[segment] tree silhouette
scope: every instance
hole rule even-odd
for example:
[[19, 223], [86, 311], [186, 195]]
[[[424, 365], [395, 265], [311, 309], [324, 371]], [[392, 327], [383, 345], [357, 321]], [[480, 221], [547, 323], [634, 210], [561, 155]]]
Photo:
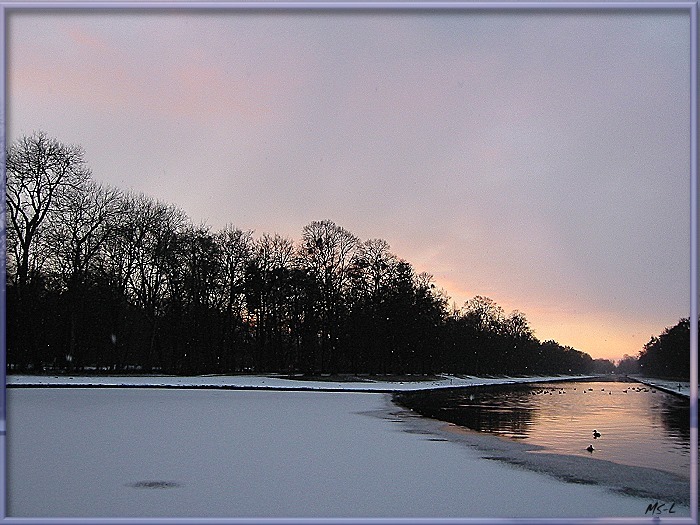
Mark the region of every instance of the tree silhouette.
[[68, 352], [70, 368], [74, 367], [81, 360], [80, 334], [86, 330], [85, 323], [87, 302], [92, 277], [96, 275], [95, 266], [101, 254], [104, 245], [118, 223], [118, 216], [120, 212], [120, 196], [117, 190], [99, 185], [90, 179], [79, 184], [66, 188], [62, 200], [62, 206], [49, 216], [46, 237], [48, 255], [55, 273], [60, 279], [67, 305], [69, 322], [69, 343]]
[[360, 241], [353, 234], [329, 220], [315, 221], [304, 227], [302, 234], [302, 248], [300, 252], [302, 265], [318, 283], [321, 301], [320, 308], [321, 343], [320, 368], [321, 373], [327, 370], [332, 373], [336, 372], [336, 368], [338, 356], [340, 331], [345, 318], [346, 311], [345, 294], [350, 281], [352, 264]]
[[684, 318], [672, 327], [667, 327], [658, 337], [653, 335], [649, 342], [645, 344], [638, 357], [638, 362], [641, 373], [645, 375], [655, 377], [684, 379], [688, 380], [690, 376], [690, 351], [698, 351], [690, 348], [690, 323], [689, 318]]
[[37, 132], [30, 137], [24, 137], [11, 145], [6, 155], [6, 202], [9, 219], [9, 229], [13, 231], [16, 268], [17, 289], [20, 294], [30, 276], [30, 270], [40, 271], [44, 253], [36, 248], [46, 221], [51, 214], [63, 211], [67, 205], [66, 196], [75, 195], [76, 190], [89, 179], [90, 174], [85, 164], [83, 150], [78, 146], [65, 145], [41, 132]]
[[21, 368], [39, 366], [38, 344], [30, 327], [40, 315], [36, 307], [42, 293], [43, 267], [50, 252], [46, 246], [45, 230], [47, 221], [55, 214], [65, 210], [67, 194], [89, 180], [89, 171], [85, 164], [83, 150], [78, 146], [65, 145], [40, 131], [30, 136], [23, 137], [11, 145], [6, 154], [6, 207], [9, 236], [8, 249], [12, 251], [13, 259], [8, 269], [13, 269], [7, 276], [15, 281], [8, 288], [15, 296], [11, 302], [15, 313], [8, 325], [8, 353], [18, 361]]
[[[227, 226], [217, 232], [205, 225], [194, 225], [182, 209], [141, 194], [126, 193], [93, 182], [79, 146], [67, 146], [40, 133], [16, 141], [7, 152], [8, 179], [7, 282], [7, 370], [130, 371], [188, 374], [240, 372], [302, 374], [430, 374], [441, 372], [472, 374], [527, 374], [588, 373], [601, 366], [584, 353], [551, 341], [539, 342], [522, 311], [507, 313], [493, 299], [478, 295], [450, 313], [447, 308], [449, 298], [436, 286], [430, 273], [416, 271], [410, 263], [391, 252], [388, 241], [375, 238], [363, 241], [331, 220], [312, 221], [302, 229], [300, 242], [273, 233], [254, 237], [254, 231]], [[650, 340], [639, 360], [650, 371], [660, 360], [682, 366], [683, 333], [687, 324]]]

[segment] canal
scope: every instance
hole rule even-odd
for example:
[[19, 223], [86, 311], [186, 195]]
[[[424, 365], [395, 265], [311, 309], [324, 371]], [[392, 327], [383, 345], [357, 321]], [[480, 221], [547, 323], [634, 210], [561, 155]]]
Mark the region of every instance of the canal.
[[396, 402], [425, 416], [452, 423], [469, 429], [535, 445], [538, 452], [591, 457], [619, 464], [657, 469], [689, 479], [690, 475], [690, 400], [635, 382], [617, 381], [583, 381], [463, 388], [397, 395]]

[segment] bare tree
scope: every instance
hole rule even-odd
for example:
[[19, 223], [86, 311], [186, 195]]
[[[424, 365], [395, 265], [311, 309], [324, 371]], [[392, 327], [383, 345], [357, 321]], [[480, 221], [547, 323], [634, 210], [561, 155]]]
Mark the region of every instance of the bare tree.
[[296, 252], [293, 241], [278, 234], [263, 234], [254, 244], [252, 258], [246, 272], [247, 307], [253, 312], [256, 338], [256, 361], [261, 370], [280, 367], [285, 343], [283, 335], [283, 327], [287, 321], [286, 317], [288, 305], [287, 299], [288, 283], [293, 268], [296, 263]]
[[466, 302], [462, 311], [463, 316], [472, 318], [479, 329], [485, 332], [491, 332], [495, 333], [500, 332], [506, 318], [504, 310], [490, 298], [481, 296], [476, 296]]
[[301, 256], [305, 266], [311, 275], [317, 279], [321, 292], [321, 366], [322, 372], [327, 356], [328, 366], [331, 373], [335, 372], [336, 352], [338, 341], [338, 331], [343, 309], [343, 295], [350, 283], [351, 269], [359, 242], [356, 236], [329, 220], [313, 222], [303, 228]]
[[[146, 356], [143, 361], [146, 369], [151, 369], [158, 350], [157, 343], [159, 326], [170, 291], [169, 286], [173, 282], [168, 277], [168, 270], [172, 268], [171, 259], [177, 254], [175, 250], [178, 244], [178, 233], [182, 231], [189, 221], [185, 213], [177, 207], [158, 202], [147, 196], [141, 195], [136, 198], [133, 209], [134, 217], [133, 231], [130, 241], [132, 246], [131, 251], [134, 258], [133, 271], [130, 275], [128, 290], [136, 305], [141, 308], [150, 326], [150, 340], [147, 346]], [[158, 355], [161, 366], [163, 362], [162, 355]]]
[[528, 352], [535, 342], [534, 333], [524, 313], [515, 310], [503, 320], [502, 327], [503, 343], [505, 358], [505, 369], [506, 373], [521, 372], [527, 372], [529, 366], [527, 362]]
[[[63, 208], [67, 191], [78, 187], [90, 178], [90, 173], [85, 165], [83, 150], [78, 146], [65, 145], [40, 131], [30, 136], [24, 136], [11, 145], [6, 153], [6, 184], [5, 191], [6, 205], [7, 253], [10, 282], [13, 286], [13, 316], [8, 321], [8, 351], [21, 369], [30, 366], [41, 367], [42, 358], [35, 332], [32, 328], [33, 318], [40, 314], [41, 306], [36, 296], [44, 285], [36, 277], [41, 276], [42, 267], [50, 253], [47, 248], [45, 232], [48, 218]], [[36, 292], [28, 290], [28, 286], [33, 280], [37, 281]]]
[[358, 237], [328, 219], [321, 221], [315, 221], [304, 227], [302, 238], [302, 253], [309, 268], [324, 285], [329, 293], [338, 294], [343, 290], [349, 279], [349, 270], [359, 243]]
[[220, 248], [221, 265], [223, 274], [221, 291], [224, 315], [223, 324], [223, 341], [224, 351], [223, 367], [228, 371], [235, 371], [239, 366], [239, 356], [238, 347], [245, 336], [243, 332], [243, 312], [245, 304], [245, 285], [246, 269], [251, 261], [253, 248], [252, 231], [244, 231], [229, 225], [216, 234], [216, 240]]
[[385, 301], [396, 270], [400, 261], [390, 250], [389, 244], [384, 239], [370, 239], [359, 244], [355, 252], [350, 272], [352, 281], [350, 296], [351, 300], [350, 331], [349, 344], [352, 349], [349, 353], [347, 366], [356, 371], [365, 368], [376, 374], [385, 364], [385, 341], [387, 318], [381, 307]]
[[35, 252], [35, 247], [49, 214], [59, 211], [65, 206], [65, 197], [69, 191], [78, 188], [89, 179], [90, 173], [85, 165], [83, 149], [78, 146], [66, 145], [49, 137], [42, 131], [29, 136], [22, 137], [9, 148], [6, 157], [7, 182], [6, 191], [6, 199], [8, 218], [8, 229], [12, 230], [13, 248], [16, 267], [17, 291], [21, 294], [29, 278], [32, 263], [40, 260], [39, 254]]
[[252, 231], [244, 231], [230, 225], [216, 233], [216, 239], [221, 249], [222, 266], [224, 267], [224, 298], [225, 310], [229, 316], [240, 316], [244, 305], [244, 290], [245, 270], [251, 259], [253, 247]]
[[119, 190], [88, 181], [66, 192], [61, 208], [49, 217], [47, 232], [47, 245], [51, 251], [51, 256], [67, 287], [82, 283], [91, 266], [100, 254], [107, 240], [118, 226], [118, 220], [121, 210], [121, 196]]
[[81, 184], [67, 188], [62, 197], [62, 206], [47, 218], [46, 242], [54, 268], [66, 292], [70, 326], [69, 352], [71, 367], [79, 362], [78, 333], [80, 321], [80, 311], [84, 309], [85, 292], [89, 275], [94, 272], [93, 264], [99, 257], [108, 237], [112, 235], [117, 225], [120, 212], [120, 194], [118, 190], [88, 180]]
[[118, 200], [118, 209], [111, 232], [103, 244], [99, 261], [99, 271], [107, 286], [111, 291], [111, 299], [107, 314], [111, 327], [110, 338], [113, 350], [112, 363], [115, 369], [120, 369], [128, 364], [130, 348], [126, 332], [127, 314], [129, 307], [129, 300], [134, 301], [135, 294], [130, 290], [134, 279], [139, 250], [138, 235], [142, 230], [139, 226], [140, 222], [138, 210], [143, 197], [128, 193], [121, 194]]
[[354, 286], [360, 287], [362, 291], [370, 297], [375, 298], [379, 296], [381, 289], [389, 283], [392, 274], [400, 260], [390, 250], [389, 244], [384, 239], [370, 239], [358, 245], [354, 259], [355, 278], [355, 282]]
[[164, 312], [167, 322], [166, 344], [163, 352], [166, 368], [180, 372], [200, 373], [206, 370], [218, 369], [221, 364], [219, 348], [220, 314], [223, 296], [221, 292], [223, 280], [223, 271], [221, 248], [207, 225], [185, 225], [176, 235], [169, 251], [169, 257], [165, 260], [166, 280], [168, 290], [167, 307]]

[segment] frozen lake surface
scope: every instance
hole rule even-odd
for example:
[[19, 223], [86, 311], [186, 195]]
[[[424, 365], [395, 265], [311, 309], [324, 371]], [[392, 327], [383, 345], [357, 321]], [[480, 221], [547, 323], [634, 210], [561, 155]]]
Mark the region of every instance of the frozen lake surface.
[[[602, 486], [569, 483], [505, 463], [483, 459], [480, 452], [465, 442], [436, 433], [441, 423], [408, 414], [392, 404], [389, 393], [204, 390], [177, 390], [142, 388], [11, 388], [7, 390], [7, 452], [8, 486], [7, 515], [13, 517], [539, 517], [642, 517], [652, 500], [612, 492]], [[688, 516], [689, 508], [676, 504], [676, 516]]]

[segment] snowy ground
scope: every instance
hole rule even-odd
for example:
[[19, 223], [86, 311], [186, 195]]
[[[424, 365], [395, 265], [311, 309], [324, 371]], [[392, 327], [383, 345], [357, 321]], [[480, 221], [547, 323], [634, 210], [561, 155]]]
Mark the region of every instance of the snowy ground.
[[667, 379], [647, 378], [634, 375], [633, 378], [641, 383], [658, 388], [663, 390], [681, 395], [686, 397], [690, 397], [690, 382], [666, 380]]
[[[605, 487], [606, 473], [601, 486], [567, 483], [530, 469], [536, 466], [512, 458], [534, 456], [511, 447], [505, 454], [503, 440], [485, 436], [470, 436], [395, 407], [388, 392], [461, 386], [566, 380], [582, 376], [511, 378], [442, 377], [433, 381], [298, 381], [275, 377], [235, 376], [179, 377], [110, 377], [8, 376], [8, 385], [16, 387], [7, 389], [8, 517], [312, 517], [321, 518], [344, 517], [497, 517], [643, 517], [652, 499], [615, 493]], [[619, 474], [619, 467], [592, 462], [584, 467]], [[689, 516], [688, 504], [675, 502], [673, 517]], [[483, 459], [485, 450], [489, 457], [509, 456], [510, 464]], [[610, 487], [625, 488], [611, 478]], [[635, 479], [649, 473], [634, 472]]]
[[364, 379], [360, 381], [320, 381], [288, 379], [282, 377], [237, 375], [233, 376], [201, 376], [191, 377], [169, 376], [57, 376], [9, 375], [6, 382], [10, 386], [72, 386], [76, 387], [95, 386], [164, 387], [212, 387], [236, 389], [322, 390], [329, 391], [380, 392], [395, 392], [466, 386], [479, 386], [497, 384], [508, 384], [534, 382], [563, 381], [573, 379], [582, 379], [595, 376], [549, 376], [507, 377], [439, 376], [439, 379], [427, 381], [420, 380], [418, 375], [414, 381], [392, 381]]
[[87, 516], [384, 517], [539, 517], [642, 516], [649, 500], [611, 494], [602, 488], [561, 483], [552, 478], [483, 459], [467, 447], [449, 441], [431, 441], [431, 434], [403, 432], [401, 421], [381, 417], [390, 405], [387, 394], [311, 392], [198, 391], [183, 397], [182, 392], [170, 390], [66, 390], [24, 389], [8, 391], [8, 460], [9, 480], [8, 515], [13, 516]]
[[[357, 517], [487, 517], [506, 518], [643, 516], [651, 500], [612, 492], [605, 487], [562, 482], [550, 476], [501, 462], [483, 459], [483, 453], [462, 439], [449, 438], [455, 432], [436, 432], [441, 423], [397, 411], [389, 394], [376, 392], [319, 392], [330, 387], [347, 390], [408, 390], [427, 386], [414, 383], [389, 384], [306, 382], [301, 386], [318, 391], [272, 391], [265, 388], [290, 389], [289, 379], [247, 377], [159, 378], [161, 385], [205, 385], [253, 387], [260, 390], [184, 390], [145, 388], [153, 378], [74, 378], [82, 384], [138, 384], [144, 388], [11, 388], [7, 390], [7, 448], [8, 486], [7, 515], [13, 517]], [[19, 386], [41, 381], [65, 382], [68, 378], [8, 377], [8, 383]], [[456, 377], [430, 382], [433, 388], [455, 386]], [[689, 516], [689, 507], [675, 504], [673, 517]], [[486, 384], [483, 379], [462, 379], [470, 384]], [[487, 382], [523, 381], [503, 378]]]

